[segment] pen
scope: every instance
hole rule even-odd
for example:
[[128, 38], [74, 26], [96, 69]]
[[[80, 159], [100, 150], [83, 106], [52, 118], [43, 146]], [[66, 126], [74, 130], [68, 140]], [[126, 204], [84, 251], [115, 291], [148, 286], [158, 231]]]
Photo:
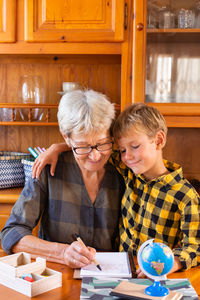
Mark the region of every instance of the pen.
[[[76, 234], [74, 234], [75, 237], [78, 242], [82, 244], [86, 249], [87, 247], [86, 246], [80, 237]], [[93, 261], [98, 269], [101, 271], [102, 271], [102, 270], [99, 263], [94, 259]]]
[[37, 158], [38, 156], [38, 154], [34, 151], [32, 147], [28, 147], [28, 150], [34, 158]]

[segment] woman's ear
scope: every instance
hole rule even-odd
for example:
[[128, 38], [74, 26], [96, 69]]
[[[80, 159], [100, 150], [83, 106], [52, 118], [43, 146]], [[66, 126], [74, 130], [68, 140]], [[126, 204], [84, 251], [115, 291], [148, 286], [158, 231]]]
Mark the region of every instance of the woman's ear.
[[155, 139], [156, 145], [156, 149], [158, 150], [162, 150], [164, 147], [166, 143], [166, 134], [161, 130], [157, 132]]
[[61, 133], [66, 143], [70, 148], [71, 146], [69, 137], [65, 134], [63, 134]]

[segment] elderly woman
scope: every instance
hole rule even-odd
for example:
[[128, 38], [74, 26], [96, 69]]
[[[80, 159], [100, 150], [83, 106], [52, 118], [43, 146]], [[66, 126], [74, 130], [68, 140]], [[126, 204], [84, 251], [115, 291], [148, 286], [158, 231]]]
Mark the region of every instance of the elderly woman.
[[[97, 250], [113, 251], [117, 249], [116, 239], [118, 235], [118, 225], [121, 199], [124, 192], [124, 184], [123, 179], [108, 161], [112, 150], [113, 142], [110, 133], [110, 127], [114, 118], [114, 107], [104, 95], [91, 90], [82, 91], [78, 90], [65, 94], [61, 99], [58, 110], [58, 120], [60, 131], [66, 143], [73, 150], [62, 153], [59, 157], [54, 176], [50, 176], [49, 166], [44, 167], [39, 179], [30, 179], [13, 208], [10, 216], [1, 234], [1, 241], [3, 249], [8, 253], [23, 251], [30, 252], [33, 256], [40, 255], [48, 260], [65, 264], [73, 268], [82, 267], [92, 262]], [[32, 236], [32, 230], [40, 220], [39, 237]], [[78, 234], [88, 247], [84, 248], [78, 241], [74, 241], [74, 234]]]

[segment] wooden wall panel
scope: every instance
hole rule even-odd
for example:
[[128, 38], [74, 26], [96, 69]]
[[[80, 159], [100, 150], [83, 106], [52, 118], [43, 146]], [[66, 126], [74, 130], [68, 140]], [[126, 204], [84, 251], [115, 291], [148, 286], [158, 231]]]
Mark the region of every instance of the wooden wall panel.
[[200, 154], [199, 156], [200, 150], [200, 128], [170, 128], [168, 133], [168, 137], [166, 146], [164, 150], [164, 157], [169, 160], [176, 162], [182, 165], [184, 174], [188, 178], [195, 178], [200, 180]]

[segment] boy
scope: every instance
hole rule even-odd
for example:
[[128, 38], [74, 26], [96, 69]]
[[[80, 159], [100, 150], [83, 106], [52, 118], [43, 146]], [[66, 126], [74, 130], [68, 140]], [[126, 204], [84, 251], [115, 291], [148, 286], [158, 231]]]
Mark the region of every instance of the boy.
[[[162, 159], [162, 150], [166, 142], [167, 128], [164, 118], [158, 110], [144, 104], [133, 104], [121, 113], [114, 125], [113, 132], [115, 140], [119, 147], [120, 153], [116, 152], [111, 158], [112, 162], [123, 176], [126, 184], [126, 190], [122, 200], [121, 208], [122, 216], [120, 227], [120, 251], [131, 251], [135, 254], [142, 243], [151, 238], [155, 238], [155, 242], [163, 242], [173, 249], [174, 257], [175, 257], [172, 272], [182, 268], [186, 269], [200, 264], [200, 199], [191, 184], [183, 177], [182, 168], [178, 165]], [[138, 277], [144, 275], [138, 269]]]
[[[183, 176], [182, 169], [179, 165], [163, 160], [162, 151], [166, 142], [167, 129], [165, 121], [161, 113], [156, 109], [147, 105], [138, 103], [130, 106], [120, 114], [115, 123], [113, 129], [113, 133], [115, 140], [119, 147], [119, 151], [113, 151], [110, 160], [116, 167], [118, 171], [122, 174], [126, 185], [126, 190], [122, 199], [121, 210], [122, 216], [120, 224], [120, 251], [132, 251], [135, 256], [141, 244], [149, 239], [154, 238], [156, 242], [163, 242], [173, 249], [174, 257], [175, 255], [174, 265], [171, 272], [181, 269], [186, 269], [196, 266], [200, 263], [200, 199], [196, 191], [191, 185]], [[34, 176], [40, 172], [42, 167], [47, 163], [42, 156], [36, 163], [34, 171]], [[57, 159], [55, 156], [55, 144], [49, 161], [52, 164], [51, 169], [52, 176]], [[64, 151], [66, 146], [59, 145], [57, 152]], [[138, 277], [143, 277], [142, 272], [138, 269]]]

